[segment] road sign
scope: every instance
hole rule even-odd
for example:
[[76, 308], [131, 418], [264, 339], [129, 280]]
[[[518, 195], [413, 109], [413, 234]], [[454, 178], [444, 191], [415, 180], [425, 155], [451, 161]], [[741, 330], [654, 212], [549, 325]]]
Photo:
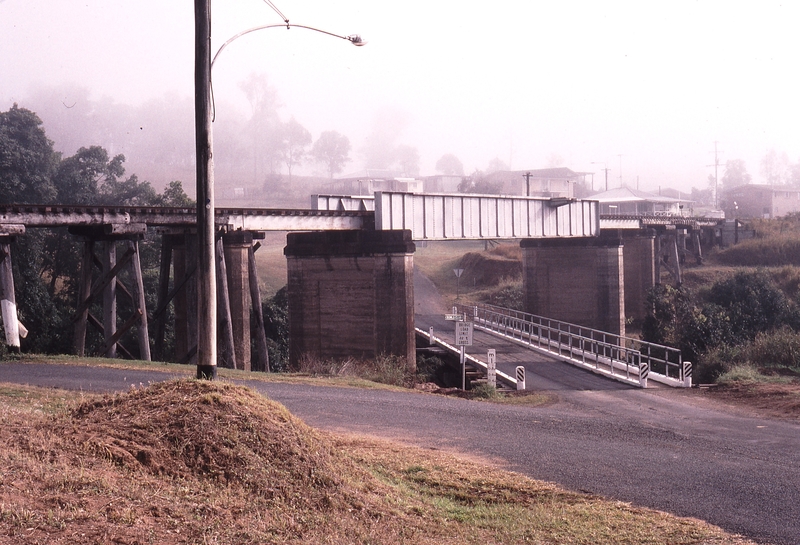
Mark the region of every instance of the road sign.
[[464, 270], [465, 269], [457, 268], [455, 269], [453, 269], [453, 271], [456, 277], [459, 278], [463, 274]]
[[456, 346], [471, 346], [473, 343], [473, 322], [456, 322], [456, 343], [455, 341]]
[[445, 314], [445, 320], [450, 321], [454, 321], [459, 322], [464, 321], [464, 315], [462, 314]]
[[496, 387], [496, 349], [489, 349], [487, 355], [487, 374], [488, 384], [492, 386]]

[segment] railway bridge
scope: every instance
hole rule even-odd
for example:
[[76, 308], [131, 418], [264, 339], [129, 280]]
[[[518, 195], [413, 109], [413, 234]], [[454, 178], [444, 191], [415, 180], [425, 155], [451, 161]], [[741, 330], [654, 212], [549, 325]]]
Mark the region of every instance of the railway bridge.
[[[625, 316], [637, 311], [636, 295], [655, 283], [662, 254], [673, 257], [665, 262], [677, 265], [688, 241], [699, 251], [703, 230], [718, 221], [677, 218], [600, 218], [596, 200], [470, 195], [434, 195], [382, 192], [370, 197], [313, 196], [311, 210], [216, 208], [216, 213], [220, 359], [223, 366], [252, 370], [269, 370], [254, 255], [267, 231], [288, 231], [286, 249], [290, 323], [290, 359], [294, 364], [305, 355], [326, 358], [395, 354], [414, 364], [413, 256], [417, 240], [519, 239], [522, 247], [526, 306], [533, 312], [624, 335]], [[149, 329], [155, 319], [153, 348], [158, 359], [193, 363], [198, 340], [196, 283], [197, 255], [196, 212], [194, 208], [60, 206], [12, 205], [0, 207], [0, 296], [6, 343], [17, 348], [26, 329], [18, 322], [11, 262], [13, 237], [23, 236], [28, 229], [66, 227], [83, 245], [79, 295], [74, 316], [74, 352], [85, 354], [87, 329], [94, 326], [105, 340], [100, 353], [113, 358], [123, 349], [119, 339], [130, 330], [136, 330], [140, 359], [152, 358]], [[138, 245], [149, 231], [158, 233], [162, 240], [157, 308], [146, 309]], [[165, 308], [173, 308], [176, 348], [174, 355], [159, 353], [166, 329]], [[117, 317], [117, 296], [121, 293], [132, 301], [132, 315]], [[256, 322], [255, 353], [251, 353], [250, 324], [251, 312]], [[102, 308], [101, 318], [91, 314], [96, 300]], [[121, 272], [128, 271], [129, 285], [123, 284]]]

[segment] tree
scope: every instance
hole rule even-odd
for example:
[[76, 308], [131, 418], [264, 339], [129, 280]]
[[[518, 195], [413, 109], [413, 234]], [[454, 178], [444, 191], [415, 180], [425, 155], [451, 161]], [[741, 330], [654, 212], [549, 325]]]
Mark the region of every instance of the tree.
[[502, 194], [502, 181], [497, 181], [493, 182], [486, 180], [484, 172], [475, 169], [475, 172], [471, 175], [462, 179], [457, 188], [459, 192], [466, 193], [489, 194]]
[[372, 128], [366, 139], [365, 146], [360, 150], [364, 156], [364, 167], [368, 169], [389, 169], [398, 159], [396, 142], [410, 120], [407, 112], [391, 108], [384, 108], [376, 113], [372, 123]]
[[314, 144], [311, 151], [311, 156], [318, 162], [325, 165], [327, 171], [330, 178], [343, 170], [344, 165], [349, 162], [350, 143], [348, 138], [335, 131], [324, 131]]
[[726, 161], [725, 170], [722, 179], [722, 183], [723, 187], [726, 191], [739, 186], [751, 183], [752, 178], [746, 169], [745, 162], [740, 159], [735, 159]]
[[800, 187], [800, 162], [790, 165], [789, 170], [789, 182], [792, 186], [796, 187]]
[[761, 172], [766, 184], [779, 185], [786, 183], [788, 180], [788, 174], [789, 163], [788, 156], [785, 152], [780, 154], [774, 149], [770, 149], [761, 160]]
[[435, 166], [437, 171], [449, 176], [463, 176], [464, 174], [463, 164], [454, 154], [446, 153], [438, 160]]
[[115, 178], [107, 180], [100, 188], [99, 197], [100, 204], [109, 205], [136, 206], [154, 206], [158, 201], [158, 195], [149, 182], [145, 181], [140, 182], [135, 174], [123, 180]]
[[260, 182], [265, 171], [271, 174], [277, 173], [282, 156], [280, 148], [282, 137], [282, 128], [278, 114], [279, 102], [276, 90], [269, 85], [266, 75], [252, 73], [245, 81], [240, 83], [240, 87], [250, 103], [252, 115], [249, 124], [249, 131], [252, 143], [253, 171], [253, 182]]
[[0, 112], [0, 204], [49, 203], [57, 196], [51, 178], [60, 156], [53, 150], [53, 142], [48, 139], [42, 126], [42, 122], [36, 114], [15, 104], [8, 112]]
[[179, 207], [191, 207], [195, 206], [196, 202], [188, 197], [182, 186], [182, 181], [171, 181], [158, 198], [156, 205], [160, 206]]
[[564, 166], [565, 162], [564, 158], [559, 154], [555, 152], [548, 154], [547, 163], [547, 168], [554, 168]]
[[88, 148], [82, 146], [75, 155], [62, 160], [58, 167], [54, 179], [59, 204], [76, 204], [85, 205], [98, 203], [98, 191], [101, 186], [124, 175], [125, 170], [122, 164], [125, 159], [123, 155], [118, 155], [110, 160], [107, 151], [99, 146], [92, 146]]
[[289, 178], [291, 180], [293, 166], [300, 165], [304, 159], [307, 152], [307, 147], [311, 144], [312, 140], [310, 132], [293, 118], [292, 116], [290, 120], [282, 125], [281, 136], [281, 147], [280, 151], [283, 161], [287, 166]]
[[396, 148], [396, 163], [398, 166], [400, 171], [404, 177], [415, 177], [419, 175], [420, 169], [420, 158], [418, 150], [414, 147], [406, 145], [401, 145]]
[[509, 170], [509, 166], [500, 159], [496, 157], [490, 161], [488, 167], [487, 165], [486, 173], [489, 174], [496, 172]]

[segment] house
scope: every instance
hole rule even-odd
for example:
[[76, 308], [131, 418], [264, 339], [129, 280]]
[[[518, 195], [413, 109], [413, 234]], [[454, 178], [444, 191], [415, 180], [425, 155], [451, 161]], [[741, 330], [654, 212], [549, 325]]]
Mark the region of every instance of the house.
[[575, 196], [575, 182], [584, 181], [586, 177], [592, 173], [577, 172], [565, 167], [558, 168], [506, 171], [498, 171], [484, 176], [483, 180], [489, 184], [497, 184], [501, 186], [501, 193], [509, 195], [523, 195], [551, 197], [562, 197], [571, 198]]
[[459, 190], [459, 186], [464, 179], [464, 176], [456, 175], [434, 175], [422, 177], [425, 193], [457, 193]]
[[791, 213], [800, 212], [800, 189], [792, 187], [780, 186], [774, 186], [763, 184], [748, 184], [735, 187], [725, 192], [721, 204], [728, 218], [775, 218], [785, 216]]
[[600, 201], [600, 215], [692, 215], [692, 200], [664, 196], [626, 187], [621, 187], [593, 195], [588, 199]]
[[325, 190], [330, 194], [351, 195], [371, 195], [375, 192], [382, 191], [410, 192], [415, 193], [423, 192], [423, 181], [413, 178], [399, 177], [392, 171], [380, 169], [365, 169], [365, 170], [349, 174], [338, 178], [327, 185]]

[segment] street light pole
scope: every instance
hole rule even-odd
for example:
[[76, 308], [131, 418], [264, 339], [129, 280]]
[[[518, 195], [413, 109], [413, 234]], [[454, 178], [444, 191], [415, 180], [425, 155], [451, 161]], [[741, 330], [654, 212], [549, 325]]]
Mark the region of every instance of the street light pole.
[[195, 129], [196, 151], [196, 181], [198, 257], [197, 378], [213, 380], [217, 372], [216, 316], [217, 312], [215, 254], [215, 220], [213, 142], [211, 116], [211, 57], [210, 0], [195, 0]]
[[292, 24], [286, 18], [283, 25], [264, 25], [248, 29], [232, 37], [222, 45], [212, 59], [211, 48], [210, 0], [195, 0], [195, 129], [196, 151], [196, 182], [198, 257], [197, 378], [213, 380], [217, 373], [217, 336], [216, 325], [217, 305], [215, 249], [215, 214], [211, 84], [211, 71], [214, 62], [225, 47], [241, 36], [259, 30], [278, 27], [306, 29], [346, 40], [357, 46], [363, 46], [366, 42], [358, 35], [343, 36], [308, 26]]

